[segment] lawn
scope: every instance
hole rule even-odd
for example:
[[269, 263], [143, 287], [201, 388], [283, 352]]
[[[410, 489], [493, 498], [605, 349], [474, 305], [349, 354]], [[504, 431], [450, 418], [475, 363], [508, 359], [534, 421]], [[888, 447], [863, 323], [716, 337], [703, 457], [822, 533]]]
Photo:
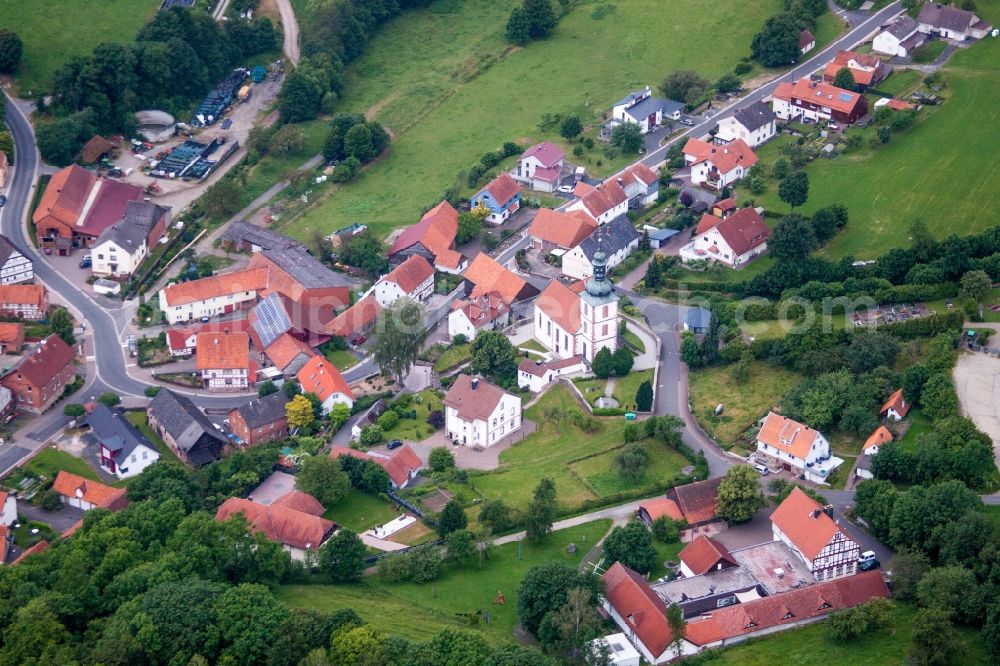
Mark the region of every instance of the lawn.
[[543, 353], [548, 353], [548, 350], [541, 343], [533, 339], [531, 339], [517, 345], [518, 349], [525, 349], [532, 350]]
[[645, 346], [640, 338], [632, 331], [627, 328], [623, 336], [623, 337], [627, 343], [636, 349], [641, 355], [645, 350]]
[[11, 29], [18, 33], [23, 43], [23, 58], [17, 74], [18, 94], [23, 97], [32, 98], [42, 91], [51, 91], [52, 74], [73, 56], [85, 55], [101, 42], [131, 42], [140, 29], [153, 15], [162, 0], [8, 0], [0, 3], [0, 26]]
[[[1000, 287], [988, 290], [982, 298], [983, 310], [983, 320], [986, 322], [1000, 322], [1000, 312], [995, 311], [990, 309], [990, 306], [995, 306], [1000, 305]], [[944, 313], [948, 311], [945, 301], [945, 300], [930, 301], [926, 303], [927, 308], [932, 311]], [[957, 297], [952, 299], [954, 305], [957, 307], [961, 306], [961, 299]]]
[[642, 371], [635, 371], [622, 378], [617, 379], [612, 395], [618, 402], [621, 407], [627, 409], [635, 407], [636, 401], [636, 394], [641, 383], [645, 381], [652, 383], [653, 375], [653, 370], [650, 369]]
[[654, 538], [653, 543], [654, 548], [657, 554], [657, 561], [661, 566], [661, 568], [650, 572], [648, 579], [652, 581], [657, 579], [666, 571], [662, 566], [665, 562], [670, 561], [676, 563], [678, 562], [678, 553], [687, 545], [679, 541], [671, 543], [664, 543]]
[[[614, 4], [614, 11], [602, 19], [589, 3], [578, 6], [563, 18], [550, 38], [521, 48], [509, 46], [503, 36], [511, 4], [482, 0], [439, 2], [391, 21], [372, 40], [364, 54], [348, 67], [340, 111], [369, 114], [389, 128], [395, 138], [387, 154], [349, 185], [336, 187], [287, 231], [304, 239], [314, 227], [328, 232], [353, 222], [365, 222], [380, 236], [417, 220], [423, 208], [439, 201], [445, 189], [458, 183], [466, 189], [464, 174], [484, 153], [512, 140], [526, 145], [547, 138], [561, 143], [556, 128], [538, 129], [544, 114], [577, 114], [590, 126], [623, 94], [648, 84], [656, 86], [671, 69], [696, 69], [712, 81], [731, 69], [742, 55], [748, 54], [751, 40], [764, 21], [782, 7], [781, 0], [702, 2], [698, 0], [673, 0], [667, 9], [660, 0], [638, 0]], [[597, 147], [583, 165], [598, 174], [608, 170]], [[713, 48], [695, 48], [710, 42]]]
[[915, 49], [912, 55], [912, 62], [919, 64], [929, 64], [938, 58], [945, 49], [949, 43], [947, 40], [937, 39]]
[[330, 349], [325, 352], [324, 356], [329, 362], [340, 370], [343, 371], [353, 366], [358, 363], [358, 359], [354, 354], [347, 350], [340, 350]]
[[96, 471], [84, 460], [64, 451], [54, 448], [45, 448], [24, 465], [25, 468], [47, 479], [54, 479], [60, 470], [66, 471], [91, 480], [100, 482], [101, 478]]
[[[840, 233], [820, 253], [836, 259], [849, 255], [859, 259], [874, 259], [894, 247], [908, 246], [907, 224], [918, 217], [923, 219], [937, 238], [978, 232], [998, 224], [995, 212], [1000, 205], [1000, 191], [989, 178], [980, 178], [973, 175], [995, 173], [1000, 167], [1000, 133], [981, 130], [1000, 125], [1000, 40], [984, 40], [967, 49], [959, 49], [943, 70], [948, 86], [943, 92], [949, 99], [931, 113], [924, 112], [918, 124], [875, 151], [865, 149], [830, 160], [816, 160], [805, 169], [810, 178], [809, 199], [803, 208], [804, 214], [833, 203], [846, 205], [851, 219], [846, 230]], [[772, 182], [766, 194], [757, 198], [758, 203], [782, 212], [788, 209], [778, 199]], [[997, 14], [1000, 2], [990, 4], [991, 14]]]
[[[621, 478], [615, 468], [615, 460], [620, 451], [616, 449], [569, 464], [569, 468], [592, 488], [597, 495], [603, 496], [628, 490], [636, 485]], [[690, 464], [684, 457], [672, 450], [666, 448], [659, 442], [648, 440], [642, 444], [649, 455], [650, 464], [646, 469], [642, 483], [663, 482], [679, 475], [682, 468]]]
[[[474, 626], [494, 643], [512, 642], [517, 616], [517, 588], [528, 570], [543, 563], [560, 562], [576, 567], [588, 551], [610, 528], [610, 520], [602, 520], [555, 532], [542, 545], [510, 544], [494, 548], [489, 559], [481, 565], [472, 561], [461, 569], [450, 569], [439, 579], [430, 584], [382, 584], [376, 576], [356, 585], [285, 586], [278, 589], [278, 597], [289, 606], [328, 612], [348, 607], [354, 608], [370, 625], [379, 630], [414, 640], [424, 641], [432, 634], [444, 628], [474, 628], [461, 616], [483, 611], [489, 614], [489, 621]], [[502, 605], [494, 603], [498, 593], [503, 593], [506, 603]], [[566, 552], [569, 543], [577, 544], [574, 554]]]
[[154, 444], [161, 456], [161, 460], [183, 464], [179, 458], [148, 425], [148, 417], [146, 411], [143, 410], [127, 412], [127, 419], [134, 425]]
[[885, 92], [897, 97], [902, 96], [915, 89], [924, 76], [921, 71], [909, 69], [896, 70], [885, 80], [879, 83], [875, 87], [880, 91]]
[[346, 497], [327, 510], [324, 517], [335, 522], [339, 525], [355, 532], [360, 533], [372, 527], [386, 523], [397, 517], [400, 513], [395, 506], [387, 500], [368, 494], [353, 488]]
[[906, 415], [910, 425], [904, 436], [898, 441], [900, 449], [905, 451], [914, 452], [916, 448], [916, 442], [920, 435], [932, 432], [933, 428], [931, 420], [923, 414], [919, 408], [914, 408]]
[[[826, 666], [830, 664], [841, 663], [857, 666], [872, 666], [901, 665], [907, 663], [906, 653], [912, 636], [912, 624], [916, 608], [897, 602], [892, 615], [892, 627], [869, 633], [862, 637], [848, 642], [833, 641], [827, 638], [823, 622], [758, 639], [719, 651], [711, 663], [720, 665], [735, 664], [742, 666], [771, 666], [778, 663], [795, 664], [799, 666]], [[970, 666], [991, 663], [981, 641], [972, 629], [955, 625], [964, 644], [960, 663]]]
[[[19, 523], [21, 527], [13, 527], [11, 531], [15, 542], [21, 549], [27, 549], [43, 539], [52, 543], [58, 536], [47, 523], [32, 521], [28, 521], [23, 523]], [[32, 530], [38, 531], [32, 534]]]
[[415, 410], [417, 415], [417, 419], [401, 418], [395, 427], [384, 432], [385, 440], [399, 439], [405, 441], [422, 441], [431, 435], [435, 430], [425, 421], [432, 411], [444, 411], [442, 399], [436, 392], [430, 389], [426, 389], [415, 394], [415, 400], [419, 400], [419, 403], [415, 403], [410, 407]]
[[[798, 374], [781, 367], [772, 366], [755, 360], [751, 366], [750, 378], [746, 383], [740, 384], [734, 381], [730, 367], [716, 367], [691, 371], [689, 378], [689, 396], [693, 413], [703, 428], [722, 445], [728, 445], [734, 442], [739, 434], [766, 414], [768, 410], [780, 404], [781, 400], [801, 378]], [[714, 410], [720, 402], [724, 407], [722, 415], [716, 417]]]
[[434, 364], [434, 371], [439, 373], [456, 367], [461, 364], [471, 360], [471, 344], [464, 344], [460, 345], [454, 345], [443, 351]]
[[[623, 444], [622, 431], [627, 423], [620, 417], [599, 419], [599, 430], [586, 434], [572, 423], [569, 413], [581, 411], [579, 405], [566, 387], [557, 386], [550, 389], [524, 416], [537, 424], [539, 430], [500, 454], [500, 467], [497, 471], [475, 474], [470, 481], [481, 494], [490, 499], [501, 498], [512, 505], [524, 507], [530, 502], [532, 492], [542, 477], [554, 479], [561, 506], [572, 508], [589, 499], [593, 499], [624, 489], [615, 479], [598, 478], [595, 487], [586, 479], [609, 469], [616, 451]], [[652, 471], [641, 485], [653, 485], [663, 481], [661, 474], [671, 476], [670, 470], [688, 464], [663, 447], [654, 449]], [[600, 459], [593, 463], [588, 456], [596, 456]]]

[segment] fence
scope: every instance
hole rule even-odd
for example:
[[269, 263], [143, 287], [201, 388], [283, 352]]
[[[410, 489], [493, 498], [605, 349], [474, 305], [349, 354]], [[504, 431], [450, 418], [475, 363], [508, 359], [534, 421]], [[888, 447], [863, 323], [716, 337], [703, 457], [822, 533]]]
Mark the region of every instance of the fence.
[[368, 556], [364, 560], [366, 564], [373, 564], [381, 560], [391, 556], [401, 555], [418, 550], [430, 547], [439, 547], [445, 544], [444, 538], [424, 543], [393, 551], [388, 551]]

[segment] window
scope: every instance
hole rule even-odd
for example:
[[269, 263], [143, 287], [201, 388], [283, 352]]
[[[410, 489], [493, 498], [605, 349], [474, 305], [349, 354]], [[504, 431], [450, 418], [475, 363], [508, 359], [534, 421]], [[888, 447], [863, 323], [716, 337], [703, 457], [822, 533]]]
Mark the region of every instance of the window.
[[497, 424], [497, 419], [495, 418], [494, 417], [492, 425], [495, 427]]
[[605, 324], [603, 325], [602, 326], [602, 335], [607, 335], [608, 333], [608, 326], [609, 325]]
[[137, 463], [137, 456], [134, 454], [132, 454], [131, 457], [131, 462], [135, 463], [136, 461]]
[[603, 306], [602, 315], [603, 317], [607, 317], [609, 313], [609, 308], [608, 304]]

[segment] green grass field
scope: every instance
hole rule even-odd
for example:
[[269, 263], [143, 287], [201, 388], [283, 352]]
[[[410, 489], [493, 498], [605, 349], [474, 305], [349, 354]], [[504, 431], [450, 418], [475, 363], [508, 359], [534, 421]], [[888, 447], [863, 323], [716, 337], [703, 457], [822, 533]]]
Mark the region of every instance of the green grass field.
[[763, 0], [751, 3], [729, 0], [709, 4], [696, 0], [673, 0], [668, 9], [658, 0], [638, 0], [615, 4], [615, 10], [600, 21], [594, 19], [594, 3], [582, 3], [564, 17], [551, 37], [523, 48], [510, 48], [503, 35], [511, 4], [482, 0], [468, 0], [463, 3], [437, 3], [394, 20], [381, 29], [364, 54], [348, 68], [341, 110], [369, 114], [388, 127], [396, 137], [386, 155], [368, 168], [355, 182], [337, 188], [286, 230], [305, 239], [314, 227], [328, 232], [352, 222], [364, 222], [383, 236], [393, 229], [416, 222], [423, 207], [437, 202], [446, 188], [458, 182], [457, 173], [466, 171], [484, 153], [511, 139], [526, 144], [545, 138], [559, 140], [555, 130], [538, 130], [543, 114], [578, 114], [591, 125], [623, 94], [647, 84], [656, 86], [671, 69], [692, 68], [713, 80], [733, 67], [741, 56], [748, 54], [752, 37], [768, 16], [780, 10], [781, 0]]
[[[834, 259], [849, 255], [862, 259], [874, 259], [890, 248], [909, 245], [907, 226], [913, 219], [922, 218], [937, 237], [978, 232], [998, 224], [995, 212], [1000, 205], [1000, 191], [988, 177], [979, 177], [1000, 170], [1000, 133], [982, 130], [1000, 125], [1000, 40], [984, 40], [967, 49], [958, 49], [945, 68], [948, 100], [932, 113], [926, 113], [919, 123], [874, 152], [866, 149], [831, 160], [816, 160], [805, 169], [810, 177], [810, 195], [802, 212], [809, 213], [834, 202], [847, 206], [850, 216], [848, 227], [819, 252]], [[774, 184], [756, 201], [774, 210], [787, 211], [787, 206], [778, 200]], [[1000, 17], [1000, 2], [993, 1], [981, 13], [993, 20]]]
[[876, 88], [881, 91], [891, 94], [898, 97], [914, 90], [924, 76], [921, 71], [909, 69], [901, 69], [895, 71], [885, 80], [877, 84]]
[[928, 43], [916, 49], [912, 55], [912, 62], [919, 64], [928, 64], [933, 62], [944, 51], [948, 44], [947, 40], [938, 39]]
[[636, 394], [641, 383], [647, 381], [652, 383], [653, 375], [653, 369], [631, 372], [626, 376], [617, 380], [613, 390], [612, 395], [618, 402], [621, 407], [625, 409], [634, 408], [636, 401]]
[[23, 58], [16, 77], [19, 96], [31, 98], [42, 91], [50, 91], [53, 73], [73, 56], [85, 55], [102, 42], [130, 43], [141, 28], [152, 16], [162, 0], [5, 0], [0, 3], [0, 25], [17, 32], [23, 43]]
[[[781, 400], [801, 378], [798, 374], [783, 368], [755, 361], [752, 365], [749, 381], [741, 385], [733, 380], [730, 366], [695, 370], [690, 373], [689, 397], [693, 413], [702, 427], [722, 445], [731, 444], [741, 432], [754, 423], [771, 408], [780, 404]], [[714, 409], [720, 402], [725, 406], [722, 416], [715, 416]]]
[[[613, 450], [569, 465], [570, 469], [581, 478], [600, 496], [609, 495], [627, 490], [634, 485], [620, 477], [615, 468], [615, 460], [620, 450]], [[649, 455], [650, 464], [646, 469], [643, 482], [664, 480], [678, 475], [682, 467], [690, 464], [681, 455], [671, 450], [666, 449], [658, 442], [646, 440], [643, 445]]]
[[[583, 433], [564, 415], [581, 409], [567, 389], [559, 385], [549, 390], [541, 400], [526, 411], [525, 417], [538, 424], [538, 431], [500, 454], [500, 468], [496, 471], [479, 474], [472, 478], [472, 483], [486, 498], [501, 498], [512, 505], [524, 507], [529, 503], [532, 492], [542, 477], [551, 477], [555, 482], [560, 504], [565, 507], [575, 507], [585, 500], [592, 499], [623, 489], [616, 478], [603, 476], [609, 469], [617, 448], [623, 444], [622, 431], [627, 423], [621, 418], [600, 419], [600, 430], [592, 433]], [[663, 447], [655, 447], [652, 466], [643, 483], [663, 482], [689, 463], [678, 454]], [[586, 456], [598, 456], [596, 462]], [[562, 414], [561, 418], [556, 415], [557, 410]]]
[[53, 448], [46, 448], [28, 462], [24, 467], [48, 479], [54, 479], [58, 472], [62, 470], [95, 481], [101, 481], [100, 476], [86, 461], [61, 450]]
[[399, 515], [394, 505], [387, 500], [369, 494], [353, 488], [346, 497], [327, 510], [324, 517], [359, 534], [370, 528], [390, 521]]
[[[559, 562], [576, 567], [588, 551], [610, 528], [610, 520], [602, 520], [555, 532], [541, 545], [522, 544], [520, 557], [517, 543], [493, 548], [489, 559], [481, 565], [472, 561], [461, 569], [450, 569], [439, 579], [429, 584], [382, 584], [377, 577], [368, 578], [362, 584], [330, 586], [285, 586], [278, 589], [278, 597], [289, 606], [313, 609], [326, 612], [350, 607], [357, 611], [370, 625], [379, 630], [419, 641], [444, 628], [473, 628], [458, 614], [475, 613], [481, 609], [489, 613], [490, 620], [475, 627], [494, 643], [512, 642], [516, 618], [517, 587], [529, 569], [542, 563]], [[493, 603], [499, 591], [506, 599], [504, 606]], [[571, 542], [578, 546], [572, 555], [566, 551]]]
[[464, 344], [450, 347], [443, 352], [434, 363], [434, 372], [441, 372], [451, 369], [468, 361], [471, 359], [471, 344]]
[[913, 408], [907, 415], [907, 419], [910, 423], [908, 430], [902, 438], [898, 440], [901, 450], [905, 450], [910, 452], [914, 452], [916, 447], [916, 443], [919, 436], [933, 431], [933, 426], [931, 420], [923, 414], [919, 408]]

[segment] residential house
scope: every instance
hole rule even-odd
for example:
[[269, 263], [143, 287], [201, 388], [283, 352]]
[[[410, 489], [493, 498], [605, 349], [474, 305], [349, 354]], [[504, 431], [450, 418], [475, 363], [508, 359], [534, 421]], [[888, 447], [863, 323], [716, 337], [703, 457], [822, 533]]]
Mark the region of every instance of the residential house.
[[717, 514], [718, 490], [722, 477], [704, 480], [677, 486], [666, 493], [665, 498], [674, 502], [687, 526], [681, 533], [681, 541], [687, 541], [693, 538], [704, 528], [710, 528], [715, 531], [724, 526], [724, 519]]
[[332, 445], [329, 457], [336, 459], [343, 455], [369, 461], [377, 464], [385, 469], [389, 477], [391, 489], [404, 489], [426, 466], [415, 452], [407, 443], [401, 447], [387, 453], [372, 450], [366, 452], [339, 445]]
[[204, 386], [211, 390], [246, 390], [256, 383], [257, 364], [251, 360], [249, 350], [250, 338], [248, 334], [242, 331], [222, 332], [199, 332], [196, 343], [196, 369], [201, 375]]
[[843, 459], [832, 456], [828, 440], [818, 431], [785, 416], [770, 411], [762, 422], [757, 438], [757, 447], [758, 459], [762, 459], [768, 466], [802, 475], [806, 480], [822, 484], [826, 484], [826, 478], [842, 463]]
[[757, 101], [749, 105], [741, 108], [730, 116], [720, 121], [714, 141], [720, 144], [727, 144], [739, 139], [751, 148], [755, 148], [774, 137], [776, 133], [776, 121], [774, 113], [768, 104], [762, 101]]
[[75, 380], [75, 351], [54, 333], [44, 339], [33, 349], [25, 354], [13, 368], [0, 379], [0, 384], [12, 392], [16, 400], [16, 409], [37, 413], [44, 412], [61, 397], [65, 387]]
[[578, 283], [571, 289], [557, 280], [552, 280], [536, 301], [534, 311], [534, 337], [560, 358], [583, 357], [589, 364], [603, 347], [613, 352], [617, 349], [619, 320], [618, 299], [607, 273], [607, 262], [603, 252], [599, 250], [593, 256], [594, 276], [584, 283]]
[[220, 245], [228, 251], [256, 253], [266, 249], [281, 249], [300, 244], [296, 241], [272, 230], [245, 221], [239, 220], [229, 224], [220, 236]]
[[905, 398], [903, 394], [903, 389], [901, 388], [892, 393], [882, 407], [880, 411], [880, 416], [884, 417], [887, 421], [892, 421], [897, 422], [905, 418], [909, 411], [911, 406]]
[[263, 534], [270, 540], [280, 543], [293, 560], [304, 561], [307, 553], [317, 552], [338, 529], [335, 523], [322, 517], [326, 509], [312, 496], [298, 491], [291, 491], [268, 505], [237, 497], [228, 498], [216, 512], [215, 521], [223, 522], [241, 513], [252, 531]]
[[698, 576], [732, 567], [738, 567], [739, 563], [732, 556], [724, 545], [704, 535], [698, 535], [681, 550], [678, 556], [680, 563], [681, 576], [690, 577]]
[[848, 91], [820, 81], [813, 81], [808, 78], [802, 78], [793, 83], [785, 82], [779, 83], [772, 96], [774, 114], [781, 119], [802, 122], [834, 121], [845, 124], [854, 123], [869, 112], [865, 95], [852, 91]]
[[585, 238], [562, 257], [562, 274], [577, 279], [585, 279], [595, 274], [595, 255], [602, 253], [606, 271], [613, 270], [638, 248], [641, 234], [627, 218], [622, 217], [612, 221]]
[[290, 399], [282, 390], [270, 395], [253, 399], [230, 411], [228, 415], [228, 427], [243, 445], [252, 446], [283, 437], [288, 431], [288, 423], [286, 405]]
[[967, 39], [981, 39], [991, 32], [993, 26], [987, 22], [980, 19], [974, 12], [959, 8], [953, 5], [947, 5], [934, 2], [924, 2], [917, 18], [920, 32], [930, 35], [961, 42]]
[[263, 353], [269, 360], [274, 368], [278, 369], [285, 377], [294, 377], [308, 361], [316, 355], [311, 347], [289, 333], [284, 333], [264, 349]]
[[855, 84], [859, 90], [863, 91], [885, 79], [891, 72], [891, 67], [878, 57], [872, 55], [843, 50], [839, 50], [833, 60], [827, 64], [823, 73], [823, 82], [833, 84], [837, 74], [842, 68], [847, 68], [852, 74]]
[[872, 456], [878, 453], [883, 445], [893, 441], [893, 435], [885, 425], [879, 425], [877, 429], [867, 438], [862, 449], [863, 456]]
[[61, 470], [57, 474], [51, 489], [60, 496], [62, 503], [77, 508], [87, 511], [97, 508], [103, 508], [112, 511], [118, 511], [127, 507], [126, 488], [116, 488]]
[[917, 48], [923, 45], [926, 40], [926, 35], [919, 31], [919, 24], [912, 18], [904, 14], [891, 23], [887, 28], [874, 37], [872, 44], [873, 52], [897, 57], [906, 58]]
[[562, 376], [586, 371], [588, 366], [581, 356], [571, 356], [571, 357], [544, 362], [527, 358], [520, 362], [518, 369], [518, 388], [527, 388], [534, 393], [538, 393], [546, 386]]
[[[15, 284], [34, 281], [33, 262], [5, 236], [0, 235], [0, 285]], [[2, 181], [0, 181], [0, 187], [2, 187]]]
[[168, 285], [159, 291], [159, 307], [168, 323], [173, 325], [231, 313], [241, 309], [248, 309], [257, 301], [258, 293], [266, 288], [268, 272], [264, 269], [246, 269]]
[[100, 465], [109, 473], [114, 475], [119, 479], [127, 479], [139, 475], [150, 465], [159, 460], [160, 455], [154, 444], [121, 412], [98, 403], [86, 417], [86, 422], [98, 444], [99, 458]]
[[652, 498], [641, 502], [637, 511], [637, 515], [642, 522], [650, 529], [653, 523], [660, 517], [665, 516], [671, 520], [676, 521], [683, 521], [684, 517], [679, 508], [675, 500], [666, 497]]
[[228, 441], [201, 410], [187, 397], [162, 387], [147, 407], [148, 425], [182, 460], [196, 467], [203, 466], [220, 458]]
[[692, 138], [687, 141], [683, 149], [685, 165], [690, 167], [691, 183], [700, 186], [704, 185], [720, 190], [742, 179], [750, 168], [759, 160], [749, 145], [739, 137], [722, 146]]
[[[333, 318], [332, 311], [321, 305], [301, 305], [277, 292], [272, 292], [253, 306], [246, 320], [237, 320], [249, 335], [254, 347], [259, 351], [265, 351], [276, 341], [284, 336], [294, 338], [300, 348], [308, 349], [322, 345], [330, 339], [328, 327]], [[224, 322], [214, 327], [216, 331], [222, 326], [224, 330], [229, 327], [230, 322]]]
[[609, 179], [597, 186], [592, 188], [588, 185], [581, 197], [570, 204], [567, 208], [567, 212], [581, 210], [585, 212], [602, 225], [626, 214], [629, 208], [629, 194], [624, 190], [622, 179]]
[[558, 146], [546, 141], [531, 147], [519, 157], [517, 165], [511, 174], [515, 180], [533, 190], [544, 192], [553, 192], [558, 188], [561, 182], [565, 158], [565, 154]]
[[568, 213], [545, 208], [539, 209], [528, 230], [528, 234], [531, 238], [533, 247], [544, 252], [562, 254], [574, 247], [598, 228], [598, 224], [589, 214], [582, 210], [578, 210]]
[[5, 421], [9, 416], [14, 415], [16, 416], [16, 401], [13, 392], [8, 388], [6, 386], [0, 385], [0, 422]]
[[0, 354], [8, 355], [13, 354], [19, 354], [25, 342], [25, 329], [23, 323], [0, 323]]
[[459, 335], [463, 335], [469, 341], [473, 340], [480, 330], [497, 330], [506, 327], [510, 320], [510, 308], [498, 292], [494, 291], [464, 300], [458, 300], [453, 303], [451, 311], [448, 316], [448, 335], [452, 339]]
[[17, 501], [15, 495], [0, 490], [0, 526], [9, 527], [17, 522]]
[[[631, 644], [624, 633], [615, 633], [590, 641], [588, 649], [593, 659], [586, 663], [605, 663], [609, 666], [641, 666], [641, 655]], [[606, 656], [607, 662], [602, 662], [598, 660]]]
[[91, 254], [92, 260], [92, 273], [97, 276], [126, 277], [136, 272], [143, 261], [163, 236], [165, 230], [169, 223], [169, 208], [143, 201], [128, 201], [123, 218], [103, 231], [94, 243]]
[[382, 308], [388, 307], [400, 298], [407, 297], [419, 302], [427, 301], [433, 293], [434, 285], [434, 268], [425, 258], [419, 255], [411, 255], [389, 273], [381, 278], [374, 286], [372, 290], [376, 300]]
[[731, 209], [724, 211], [721, 217], [707, 213], [703, 215], [695, 231], [693, 240], [681, 248], [680, 255], [683, 262], [699, 260], [710, 260], [722, 263], [732, 268], [737, 268], [745, 265], [766, 252], [770, 230], [759, 213], [752, 207], [738, 209]]
[[461, 374], [455, 380], [444, 399], [446, 422], [446, 431], [450, 440], [467, 446], [480, 447], [492, 446], [517, 431], [522, 425], [521, 398], [507, 392], [495, 385], [478, 377]]
[[417, 224], [404, 229], [393, 244], [388, 255], [391, 262], [395, 264], [402, 263], [405, 259], [414, 254], [422, 256], [439, 271], [455, 274], [459, 273], [467, 266], [468, 261], [462, 254], [455, 250], [455, 242], [458, 226], [458, 211], [447, 201], [442, 201], [426, 213]]
[[27, 320], [38, 321], [46, 318], [49, 304], [47, 291], [44, 285], [37, 284], [9, 284], [0, 286], [0, 316], [18, 318]]
[[799, 46], [800, 53], [804, 55], [816, 47], [816, 37], [807, 29], [803, 29], [800, 33]]
[[91, 247], [104, 230], [123, 218], [128, 201], [141, 201], [145, 196], [142, 188], [118, 181], [99, 178], [94, 173], [74, 164], [58, 171], [52, 176], [33, 215], [39, 247], [65, 256], [77, 247]]
[[774, 539], [786, 543], [802, 560], [819, 581], [855, 575], [861, 547], [827, 513], [822, 506], [796, 486], [789, 495], [772, 513], [771, 520]]
[[684, 325], [684, 330], [699, 335], [707, 333], [711, 327], [712, 311], [701, 307], [693, 307], [688, 310], [685, 316]]
[[644, 135], [663, 123], [664, 117], [675, 120], [679, 120], [684, 107], [683, 103], [667, 99], [653, 97], [651, 87], [647, 85], [644, 89], [633, 92], [615, 103], [612, 107], [611, 126], [627, 123], [636, 123]]
[[657, 202], [659, 194], [659, 176], [642, 162], [638, 162], [620, 173], [616, 178], [616, 183], [624, 190], [628, 200], [628, 209], [640, 209]]
[[497, 225], [501, 224], [517, 211], [520, 206], [520, 192], [519, 185], [509, 173], [504, 172], [499, 175], [471, 198], [470, 203], [472, 208], [483, 207], [490, 211], [484, 221]]
[[467, 293], [473, 298], [492, 293], [498, 294], [503, 302], [509, 305], [532, 298], [539, 293], [536, 287], [500, 264], [486, 253], [479, 253], [463, 273]]
[[354, 402], [354, 395], [338, 369], [323, 357], [315, 356], [308, 360], [296, 376], [303, 391], [315, 394], [322, 404], [323, 414], [329, 414], [335, 404], [343, 404], [351, 408]]
[[376, 321], [379, 313], [382, 309], [374, 295], [369, 294], [341, 313], [328, 325], [327, 329], [329, 333], [353, 342], [366, 335], [370, 332]]

